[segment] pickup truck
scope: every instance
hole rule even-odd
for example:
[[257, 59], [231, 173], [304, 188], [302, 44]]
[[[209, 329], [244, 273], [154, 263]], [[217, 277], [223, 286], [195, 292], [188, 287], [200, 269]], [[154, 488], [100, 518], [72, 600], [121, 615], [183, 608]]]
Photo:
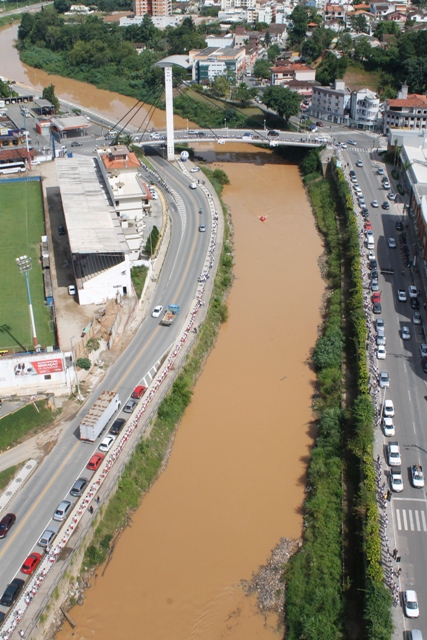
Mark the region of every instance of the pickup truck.
[[387, 446], [388, 462], [389, 466], [401, 466], [401, 459], [400, 450], [398, 442], [389, 442]]
[[418, 464], [415, 464], [410, 467], [412, 484], [415, 488], [423, 488], [425, 484], [424, 475], [422, 466]]
[[161, 324], [165, 326], [171, 326], [175, 320], [175, 319], [179, 312], [179, 306], [177, 305], [172, 304], [168, 306], [168, 308], [161, 321]]

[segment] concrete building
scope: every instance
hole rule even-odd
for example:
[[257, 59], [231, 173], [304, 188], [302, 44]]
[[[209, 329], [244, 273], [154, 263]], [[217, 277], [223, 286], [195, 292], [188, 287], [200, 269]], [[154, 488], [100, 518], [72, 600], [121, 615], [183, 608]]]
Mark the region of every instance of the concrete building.
[[193, 50], [189, 52], [189, 58], [193, 68], [193, 80], [201, 84], [213, 81], [215, 77], [231, 74], [235, 75], [237, 79], [241, 78], [246, 65], [245, 52], [244, 47], [238, 49], [227, 47], [229, 48], [208, 48], [201, 51]]
[[123, 296], [130, 295], [132, 291], [130, 272], [130, 251], [104, 181], [96, 159], [77, 155], [72, 158], [60, 158], [56, 160], [56, 166], [69, 243], [78, 298], [81, 305], [92, 304], [104, 304], [109, 299], [119, 300]]
[[282, 85], [286, 85], [293, 80], [307, 82], [315, 82], [315, 70], [304, 64], [300, 63], [290, 63], [287, 61], [278, 61], [275, 66], [270, 68], [271, 75], [271, 79], [270, 81], [272, 86]]
[[89, 128], [90, 124], [87, 119], [82, 116], [72, 116], [70, 117], [56, 117], [51, 119], [51, 129], [53, 137], [58, 141], [65, 139], [70, 139], [80, 137], [86, 135], [86, 130]]
[[246, 16], [249, 23], [255, 22], [256, 6], [256, 0], [221, 0], [221, 11], [219, 12], [219, 16], [221, 19], [223, 12], [232, 15], [236, 12], [243, 12]]
[[206, 48], [221, 48], [234, 47], [235, 42], [234, 39], [234, 34], [230, 33], [218, 36], [216, 35], [207, 35], [205, 38]]
[[351, 125], [362, 130], [375, 130], [378, 124], [380, 100], [374, 92], [366, 88], [358, 91], [353, 91], [351, 95], [350, 105]]
[[321, 118], [339, 124], [344, 124], [348, 123], [349, 117], [349, 110], [351, 95], [350, 89], [346, 87], [344, 80], [335, 80], [334, 87], [317, 86], [313, 88], [312, 99], [312, 104], [310, 110], [311, 115], [316, 118]]
[[401, 169], [405, 174], [405, 187], [409, 190], [410, 198], [409, 213], [413, 219], [415, 229], [420, 249], [425, 274], [427, 277], [427, 145], [426, 132], [422, 131], [417, 135], [407, 136], [403, 136], [404, 143], [401, 149], [400, 158], [400, 163], [402, 167], [407, 167], [406, 170]]
[[[175, 27], [179, 25], [183, 20], [185, 16], [181, 14], [182, 15], [158, 16], [152, 16], [152, 21], [154, 26], [159, 29], [163, 30], [169, 27]], [[145, 17], [143, 16], [133, 16], [131, 17], [125, 16], [120, 18], [119, 23], [120, 27], [125, 27], [135, 25], [140, 25]]]
[[409, 94], [407, 85], [403, 85], [396, 99], [385, 100], [383, 128], [385, 134], [392, 128], [425, 129], [427, 125], [427, 95]]
[[269, 25], [273, 22], [274, 15], [273, 14], [273, 7], [264, 5], [261, 9], [260, 7], [257, 14], [257, 21], [259, 22], [263, 22]]
[[134, 16], [143, 16], [147, 14], [151, 16], [172, 16], [172, 0], [134, 0]]

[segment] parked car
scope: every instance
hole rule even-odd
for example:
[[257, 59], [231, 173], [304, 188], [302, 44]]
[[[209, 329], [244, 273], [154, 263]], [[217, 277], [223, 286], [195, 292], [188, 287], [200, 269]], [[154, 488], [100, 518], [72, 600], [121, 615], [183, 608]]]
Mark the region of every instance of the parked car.
[[29, 555], [26, 559], [21, 567], [21, 572], [25, 574], [30, 575], [34, 572], [40, 562], [42, 557], [41, 554], [34, 552]]
[[66, 233], [65, 227], [62, 225], [61, 224], [58, 228], [58, 235], [65, 235]]
[[74, 296], [76, 293], [76, 289], [75, 285], [69, 285], [68, 288], [68, 294], [72, 296]]
[[24, 586], [25, 582], [24, 580], [16, 578], [15, 577], [7, 587], [0, 600], [0, 604], [6, 607], [9, 607], [15, 602]]
[[417, 464], [413, 464], [410, 469], [411, 477], [411, 481], [414, 488], [423, 488], [425, 484], [424, 474], [422, 465]]
[[372, 300], [374, 303], [379, 302], [377, 303], [381, 302], [381, 293], [378, 291], [372, 295]]
[[132, 413], [134, 410], [137, 404], [138, 403], [134, 400], [129, 400], [125, 405], [123, 409], [123, 412], [128, 413]]
[[406, 302], [407, 298], [405, 290], [401, 289], [399, 289], [398, 292], [398, 300], [401, 302]]
[[387, 371], [380, 371], [379, 376], [379, 386], [382, 388], [388, 388], [390, 384], [390, 380], [389, 375]]
[[420, 346], [420, 354], [422, 358], [427, 357], [427, 345], [426, 343], [422, 343]]
[[391, 490], [395, 492], [402, 492], [404, 487], [403, 486], [403, 479], [402, 474], [400, 468], [396, 468], [398, 469], [392, 469], [390, 475], [390, 482]]
[[45, 548], [50, 545], [57, 534], [58, 530], [59, 529], [55, 526], [50, 526], [49, 528], [45, 530], [38, 542], [38, 546]]
[[95, 453], [91, 458], [88, 463], [86, 468], [92, 471], [96, 471], [98, 469], [102, 462], [105, 456], [101, 453]]
[[395, 201], [396, 199], [396, 194], [395, 194], [391, 192], [386, 196], [390, 199], [388, 200]]
[[82, 477], [75, 481], [75, 482], [71, 490], [70, 489], [70, 494], [75, 497], [79, 497], [82, 495], [88, 484], [88, 479], [84, 477]]
[[386, 359], [386, 349], [384, 345], [378, 345], [377, 348], [377, 359], [379, 360]]
[[421, 325], [422, 323], [421, 313], [419, 311], [415, 311], [413, 315], [412, 321], [414, 325]]
[[108, 452], [111, 448], [116, 440], [116, 436], [109, 434], [102, 439], [102, 441], [99, 446], [99, 450], [103, 452]]
[[404, 325], [401, 328], [401, 336], [402, 340], [409, 340], [411, 336], [410, 335], [410, 331], [408, 326]]
[[407, 590], [403, 592], [403, 600], [404, 610], [406, 617], [411, 618], [415, 618], [419, 617], [419, 608], [417, 596], [416, 592], [413, 590]]
[[5, 538], [8, 533], [15, 522], [16, 520], [16, 515], [12, 513], [9, 513], [4, 516], [0, 522], [0, 538]]
[[415, 310], [419, 310], [420, 306], [419, 302], [417, 298], [410, 298], [410, 304], [411, 308]]
[[383, 413], [384, 417], [394, 417], [395, 412], [394, 405], [393, 401], [390, 399], [386, 399], [384, 402], [383, 409]]
[[138, 399], [139, 399], [143, 396], [147, 389], [147, 387], [143, 385], [140, 385], [136, 386], [131, 395], [131, 398]]
[[110, 433], [114, 435], [118, 435], [122, 429], [127, 420], [120, 418], [115, 420], [110, 429], [109, 432]]
[[370, 285], [371, 291], [377, 292], [375, 291], [379, 291], [379, 284], [378, 279], [374, 278], [371, 281], [371, 287]]
[[408, 287], [408, 293], [410, 298], [417, 298], [418, 294], [418, 292], [417, 288], [413, 285], [412, 285]]
[[393, 467], [401, 466], [401, 459], [400, 448], [397, 442], [389, 442], [387, 447], [388, 459], [388, 464]]
[[384, 417], [382, 421], [382, 426], [384, 434], [387, 437], [391, 437], [395, 435], [395, 427], [393, 421], [393, 419], [389, 417]]
[[395, 222], [395, 227], [397, 231], [403, 231], [403, 223], [399, 220]]
[[373, 313], [376, 315], [378, 315], [382, 313], [382, 308], [380, 303], [378, 302], [377, 302], [373, 304]]
[[320, 128], [324, 126], [322, 122], [318, 121], [315, 123], [317, 127], [321, 127]]
[[384, 175], [384, 171], [383, 167], [378, 167], [377, 173], [379, 174], [377, 175]]
[[69, 512], [73, 504], [69, 501], [62, 501], [58, 506], [54, 513], [53, 518], [54, 520], [58, 521], [62, 521], [65, 519]]

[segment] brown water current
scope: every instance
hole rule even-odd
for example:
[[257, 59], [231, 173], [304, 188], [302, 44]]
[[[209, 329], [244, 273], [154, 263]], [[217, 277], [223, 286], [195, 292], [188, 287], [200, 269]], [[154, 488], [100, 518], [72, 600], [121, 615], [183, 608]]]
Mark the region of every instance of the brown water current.
[[[55, 85], [55, 93], [61, 99], [68, 101], [115, 121], [123, 117], [138, 101], [134, 98], [123, 96], [117, 93], [99, 89], [86, 83], [56, 75], [50, 74], [42, 70], [27, 66], [20, 61], [18, 53], [13, 44], [17, 38], [18, 25], [16, 24], [1, 31], [0, 40], [0, 75], [17, 82], [31, 90], [36, 89], [40, 91], [51, 84]], [[155, 108], [150, 118], [150, 127], [165, 128], [165, 112]], [[133, 111], [135, 115], [130, 124], [136, 127], [145, 127], [146, 110], [142, 107], [137, 113]], [[187, 127], [187, 120], [175, 115], [174, 120], [176, 128], [183, 128]], [[128, 118], [124, 118], [123, 124], [128, 123]]]
[[[168, 465], [133, 517], [133, 524], [123, 534], [103, 578], [99, 569], [83, 605], [71, 611], [77, 626], [73, 631], [67, 625], [58, 635], [59, 640], [142, 638], [150, 640], [218, 640], [223, 637], [235, 640], [266, 640], [281, 637], [275, 614], [261, 615], [257, 610], [255, 599], [244, 594], [239, 580], [247, 580], [267, 559], [280, 537], [298, 538], [301, 534], [304, 479], [313, 434], [311, 406], [314, 378], [308, 362], [316, 339], [323, 290], [318, 264], [322, 247], [296, 167], [279, 162], [272, 154], [237, 145], [226, 153], [217, 152], [217, 163], [229, 176], [232, 184], [224, 189], [224, 198], [231, 209], [235, 233], [235, 280], [229, 299], [229, 319], [220, 331], [218, 340], [197, 383], [193, 399], [178, 430]], [[240, 162], [226, 162], [241, 150]], [[203, 154], [213, 160], [213, 150]], [[259, 215], [268, 216], [265, 223], [260, 222]]]

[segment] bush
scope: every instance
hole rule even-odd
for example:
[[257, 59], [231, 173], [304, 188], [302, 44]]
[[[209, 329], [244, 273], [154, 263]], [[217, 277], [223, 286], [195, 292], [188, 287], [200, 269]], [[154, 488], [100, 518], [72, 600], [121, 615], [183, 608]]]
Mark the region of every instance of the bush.
[[144, 248], [144, 252], [150, 257], [155, 254], [160, 235], [158, 228], [154, 225], [151, 232], [148, 237]]
[[90, 359], [83, 357], [77, 359], [76, 364], [80, 368], [88, 371], [91, 367], [91, 363]]
[[131, 272], [131, 277], [135, 292], [138, 298], [140, 298], [142, 294], [144, 288], [145, 282], [148, 272], [148, 268], [143, 265], [140, 266], [132, 267]]

